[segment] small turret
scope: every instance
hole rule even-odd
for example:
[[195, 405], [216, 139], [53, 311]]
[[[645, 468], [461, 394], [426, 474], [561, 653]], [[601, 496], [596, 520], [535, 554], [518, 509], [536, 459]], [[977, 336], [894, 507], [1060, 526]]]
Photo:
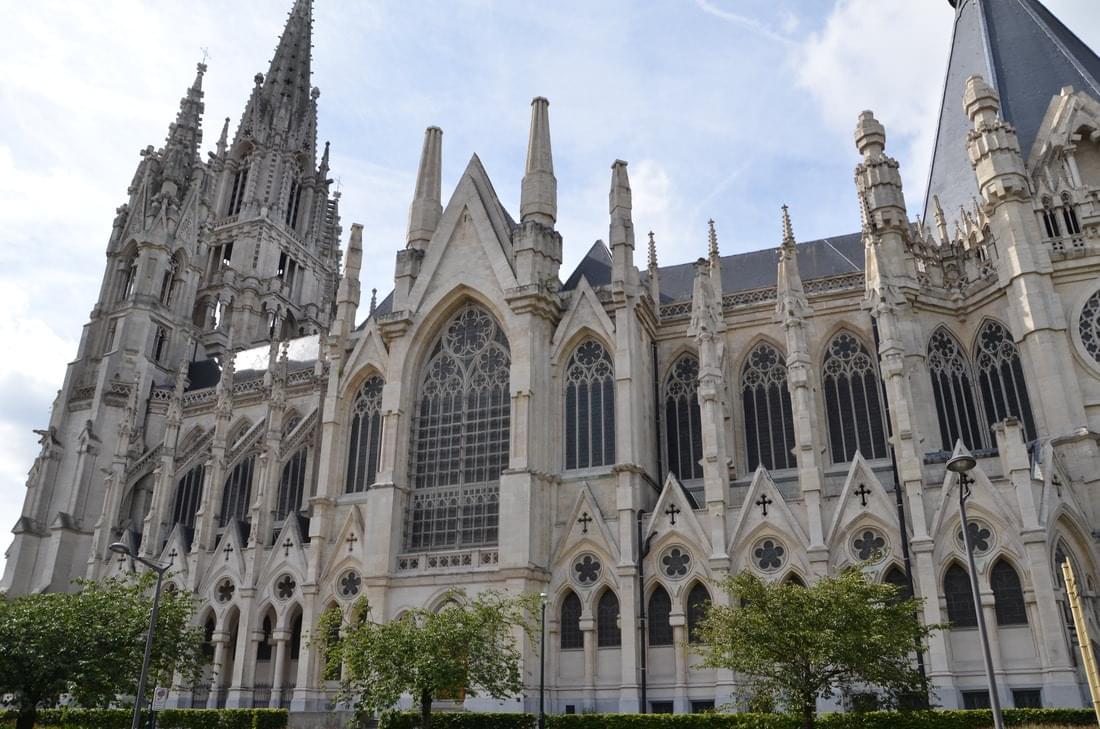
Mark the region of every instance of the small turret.
[[[870, 234], [865, 236], [865, 244], [882, 246], [875, 254], [881, 268], [877, 273], [893, 281], [904, 279], [915, 285], [908, 263], [907, 244], [910, 231], [898, 162], [885, 153], [886, 131], [870, 111], [863, 111], [859, 116], [854, 136], [856, 146], [863, 159], [855, 171], [856, 188], [865, 209], [865, 228]], [[879, 285], [868, 278], [868, 286]]]
[[788, 206], [784, 204], [782, 208], [782, 243], [778, 250], [777, 291], [776, 318], [782, 323], [787, 324], [796, 319], [800, 320], [806, 316], [810, 310], [801, 279], [798, 264], [797, 247], [790, 218]]
[[974, 75], [967, 78], [963, 99], [965, 111], [973, 126], [973, 131], [968, 135], [967, 147], [983, 203], [992, 209], [1008, 198], [1027, 202], [1030, 197], [1029, 188], [1016, 130], [999, 116], [1000, 102], [998, 94], [981, 76]]
[[659, 309], [660, 303], [660, 297], [659, 274], [655, 236], [654, 231], [648, 232], [648, 245], [647, 268], [648, 287], [654, 303]]
[[442, 215], [441, 195], [442, 153], [442, 129], [433, 126], [426, 129], [417, 177], [413, 200], [410, 206], [407, 236], [407, 247], [425, 251]]

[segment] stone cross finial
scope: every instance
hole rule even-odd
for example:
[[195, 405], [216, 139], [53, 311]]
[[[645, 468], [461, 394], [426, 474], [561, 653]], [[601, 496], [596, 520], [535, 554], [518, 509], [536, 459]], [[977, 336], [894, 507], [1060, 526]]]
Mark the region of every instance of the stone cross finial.
[[654, 232], [651, 230], [648, 234], [648, 268], [652, 270], [657, 268], [657, 256]]
[[795, 246], [795, 240], [788, 207], [785, 203], [781, 207], [782, 211], [783, 245], [786, 249]]

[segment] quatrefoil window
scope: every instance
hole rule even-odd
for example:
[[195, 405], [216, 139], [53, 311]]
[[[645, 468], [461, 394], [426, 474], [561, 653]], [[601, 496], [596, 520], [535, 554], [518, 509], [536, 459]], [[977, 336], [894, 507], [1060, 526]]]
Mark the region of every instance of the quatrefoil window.
[[866, 528], [859, 531], [852, 543], [853, 552], [857, 559], [864, 562], [868, 561], [879, 562], [886, 555], [887, 539], [877, 530]]
[[[975, 554], [984, 554], [990, 551], [995, 540], [992, 528], [983, 522], [972, 520], [968, 522], [968, 535]], [[960, 528], [956, 533], [956, 537], [959, 547], [965, 550], [965, 543], [962, 531]]]
[[753, 551], [753, 555], [756, 566], [763, 572], [773, 572], [779, 569], [786, 560], [786, 548], [775, 538], [764, 538], [757, 543]]
[[678, 546], [674, 546], [665, 552], [661, 558], [661, 566], [666, 576], [675, 579], [679, 579], [687, 575], [691, 560], [690, 554], [683, 548]]
[[235, 588], [234, 584], [227, 578], [221, 581], [216, 588], [216, 600], [221, 603], [226, 603], [233, 599]]
[[361, 585], [361, 577], [354, 571], [349, 570], [339, 579], [339, 590], [342, 597], [353, 597], [359, 593]]
[[296, 586], [296, 582], [289, 574], [285, 574], [276, 582], [276, 596], [280, 599], [286, 600], [293, 596]]
[[601, 569], [601, 564], [597, 558], [590, 554], [584, 554], [574, 563], [573, 568], [576, 579], [582, 585], [590, 585], [596, 582], [599, 577]]

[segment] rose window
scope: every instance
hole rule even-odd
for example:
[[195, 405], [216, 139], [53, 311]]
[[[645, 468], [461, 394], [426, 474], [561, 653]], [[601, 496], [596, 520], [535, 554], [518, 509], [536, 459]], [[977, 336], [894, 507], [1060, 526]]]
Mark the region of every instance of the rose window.
[[574, 573], [577, 581], [583, 585], [590, 585], [596, 582], [600, 574], [601, 568], [600, 562], [592, 554], [585, 554], [576, 561], [573, 566]]
[[361, 577], [354, 571], [348, 571], [339, 579], [339, 590], [342, 597], [353, 597], [359, 593], [361, 585]]
[[761, 571], [772, 572], [779, 569], [786, 560], [786, 551], [784, 547], [776, 538], [765, 538], [758, 542], [752, 553], [756, 565]]
[[662, 569], [666, 576], [675, 579], [683, 578], [688, 572], [691, 560], [690, 554], [681, 547], [677, 546], [668, 550], [661, 558], [661, 563]]
[[281, 577], [276, 584], [276, 596], [280, 599], [288, 599], [293, 596], [296, 586], [296, 581], [288, 574]]

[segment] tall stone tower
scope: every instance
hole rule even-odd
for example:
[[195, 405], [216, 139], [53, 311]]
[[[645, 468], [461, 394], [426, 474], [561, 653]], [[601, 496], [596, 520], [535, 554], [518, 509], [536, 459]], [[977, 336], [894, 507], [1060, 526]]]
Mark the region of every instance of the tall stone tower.
[[151, 415], [148, 404], [154, 389], [185, 379], [190, 362], [220, 357], [226, 350], [328, 328], [334, 306], [339, 256], [338, 194], [329, 195], [327, 144], [319, 165], [316, 159], [317, 89], [310, 86], [311, 0], [296, 0], [266, 75], [259, 74], [231, 144], [228, 140], [229, 118], [208, 161], [201, 161], [204, 64], [200, 64], [161, 149], [147, 146], [113, 224], [101, 289], [53, 407], [48, 428], [38, 431], [42, 448], [28, 475], [27, 492], [0, 588], [11, 594], [65, 589], [118, 538], [140, 544], [143, 521], [153, 498], [154, 475], [145, 467], [155, 463], [165, 434], [164, 417]]

